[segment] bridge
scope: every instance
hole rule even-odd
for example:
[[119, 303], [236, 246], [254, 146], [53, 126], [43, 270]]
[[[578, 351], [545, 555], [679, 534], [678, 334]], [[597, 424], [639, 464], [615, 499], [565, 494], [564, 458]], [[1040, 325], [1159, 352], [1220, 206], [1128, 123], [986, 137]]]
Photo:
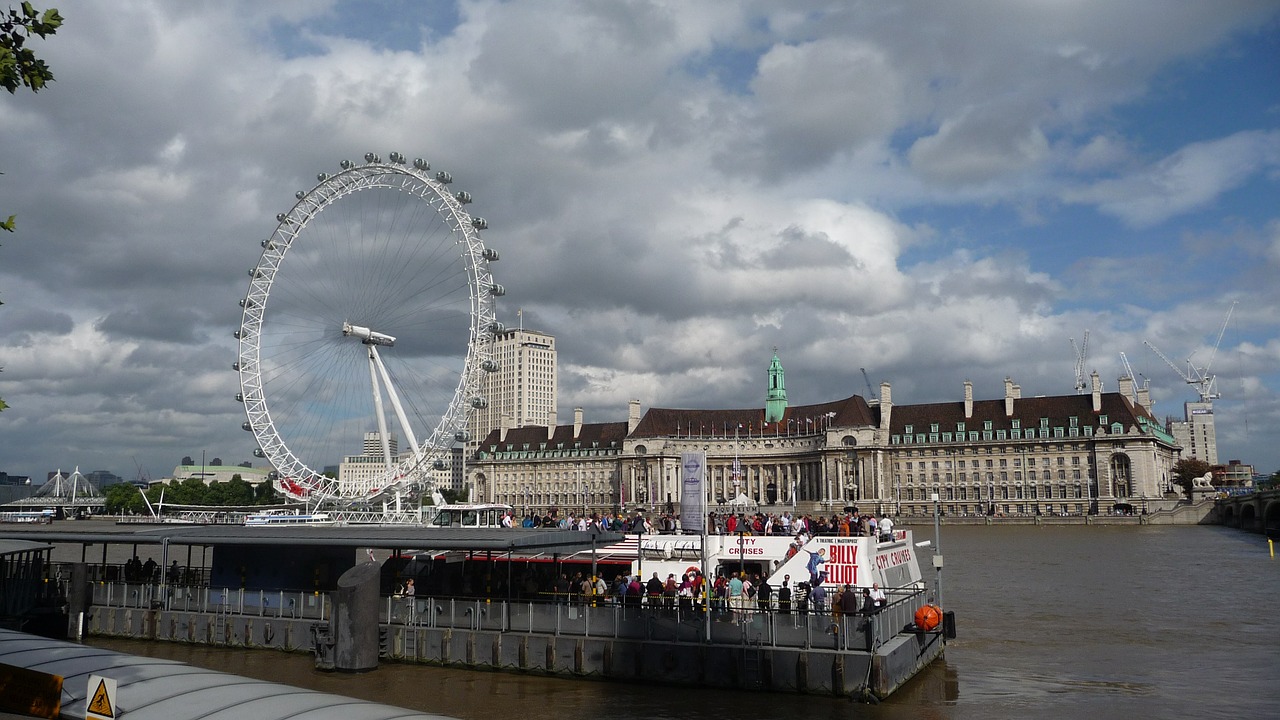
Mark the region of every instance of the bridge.
[[1280, 538], [1280, 488], [1220, 498], [1215, 501], [1215, 513], [1220, 524], [1266, 535], [1272, 538]]

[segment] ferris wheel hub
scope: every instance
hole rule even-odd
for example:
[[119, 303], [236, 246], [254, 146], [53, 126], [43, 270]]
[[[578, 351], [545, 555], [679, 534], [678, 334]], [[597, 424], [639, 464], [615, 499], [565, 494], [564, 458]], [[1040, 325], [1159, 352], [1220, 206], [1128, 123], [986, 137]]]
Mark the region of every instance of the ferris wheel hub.
[[393, 346], [395, 342], [396, 338], [392, 336], [374, 331], [367, 327], [355, 325], [345, 322], [343, 324], [343, 335], [356, 337], [361, 339], [364, 344], [372, 345]]

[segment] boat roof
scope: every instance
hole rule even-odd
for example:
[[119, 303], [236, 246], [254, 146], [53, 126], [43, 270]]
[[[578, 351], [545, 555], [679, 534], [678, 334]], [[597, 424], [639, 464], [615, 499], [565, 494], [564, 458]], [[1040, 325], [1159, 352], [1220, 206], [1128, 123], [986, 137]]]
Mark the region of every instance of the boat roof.
[[175, 718], [252, 718], [259, 720], [342, 720], [439, 719], [445, 717], [392, 706], [194, 667], [177, 661], [143, 657], [0, 629], [0, 663], [63, 677], [60, 717], [85, 717], [90, 675], [95, 675], [116, 680], [116, 716], [137, 720], [171, 720]]
[[98, 524], [101, 521], [71, 521], [71, 523], [26, 527], [0, 527], [0, 539], [15, 539], [51, 543], [111, 544], [160, 544], [210, 546], [233, 545], [287, 545], [291, 546], [312, 545], [386, 549], [429, 548], [440, 550], [486, 550], [504, 552], [552, 550], [567, 552], [590, 549], [594, 545], [598, 548], [625, 540], [624, 534], [597, 530], [582, 531], [547, 528], [442, 528], [419, 525], [376, 526], [372, 525], [350, 525], [318, 526], [296, 525], [269, 527], [237, 525], [200, 525], [182, 524], [142, 527]]
[[52, 545], [45, 543], [33, 542], [29, 540], [20, 540], [0, 539], [0, 557], [24, 553], [27, 552], [52, 549]]

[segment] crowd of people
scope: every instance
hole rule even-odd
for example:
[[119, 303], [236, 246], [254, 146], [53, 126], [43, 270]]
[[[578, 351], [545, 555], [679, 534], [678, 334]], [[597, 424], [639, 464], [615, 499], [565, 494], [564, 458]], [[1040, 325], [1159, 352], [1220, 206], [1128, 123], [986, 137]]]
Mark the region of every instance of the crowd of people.
[[[817, 536], [826, 535], [879, 537], [886, 540], [892, 536], [893, 521], [887, 514], [878, 519], [874, 513], [861, 513], [855, 507], [833, 515], [793, 514], [789, 511], [773, 513], [708, 512], [708, 534], [797, 535]], [[651, 521], [641, 509], [628, 513], [578, 513], [571, 511], [562, 516], [554, 509], [540, 513], [531, 510], [521, 519], [516, 518], [513, 511], [509, 511], [502, 520], [503, 527], [552, 528], [587, 531], [592, 529], [633, 534], [674, 533], [682, 530], [678, 517], [670, 512], [660, 513]]]
[[790, 575], [786, 575], [779, 587], [774, 588], [759, 573], [731, 572], [718, 574], [708, 588], [701, 573], [693, 571], [679, 576], [669, 572], [664, 579], [655, 571], [647, 581], [636, 575], [622, 574], [610, 582], [599, 576], [586, 577], [581, 571], [571, 578], [567, 573], [558, 577], [551, 591], [557, 602], [597, 606], [617, 605], [626, 608], [672, 611], [679, 610], [681, 615], [705, 611], [709, 605], [714, 619], [735, 623], [745, 622], [753, 613], [801, 614], [868, 615], [876, 613], [888, 604], [888, 596], [878, 583], [860, 590], [849, 585], [838, 586], [828, 595], [827, 588], [816, 578], [803, 579], [793, 584]]

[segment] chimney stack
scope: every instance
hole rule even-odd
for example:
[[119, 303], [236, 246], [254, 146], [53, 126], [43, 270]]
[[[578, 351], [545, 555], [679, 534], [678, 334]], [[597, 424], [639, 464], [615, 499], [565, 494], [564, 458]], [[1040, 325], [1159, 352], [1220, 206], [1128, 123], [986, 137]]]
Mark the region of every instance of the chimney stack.
[[1145, 385], [1137, 388], [1137, 404], [1150, 411], [1151, 407], [1150, 392], [1148, 387]]
[[973, 412], [973, 385], [971, 381], [967, 380], [964, 383], [964, 417], [968, 419], [972, 418]]
[[1134, 398], [1134, 386], [1135, 384], [1132, 377], [1127, 376], [1119, 377], [1119, 392], [1123, 397], [1132, 401]]
[[574, 415], [573, 436], [576, 440], [580, 435], [583, 423], [583, 408], [574, 408]]
[[1013, 413], [1014, 389], [1014, 384], [1011, 378], [1007, 377], [1004, 379], [1005, 395], [1005, 413], [1007, 417], [1012, 417]]
[[639, 423], [641, 418], [640, 411], [640, 402], [637, 398], [628, 401], [628, 436], [634, 431]]
[[880, 431], [887, 433], [890, 427], [892, 406], [891, 387], [890, 383], [883, 381], [880, 385], [880, 401], [879, 405], [880, 413]]
[[1100, 377], [1096, 370], [1091, 373], [1092, 401], [1092, 409], [1094, 413], [1100, 413], [1101, 409], [1101, 395], [1102, 387]]

